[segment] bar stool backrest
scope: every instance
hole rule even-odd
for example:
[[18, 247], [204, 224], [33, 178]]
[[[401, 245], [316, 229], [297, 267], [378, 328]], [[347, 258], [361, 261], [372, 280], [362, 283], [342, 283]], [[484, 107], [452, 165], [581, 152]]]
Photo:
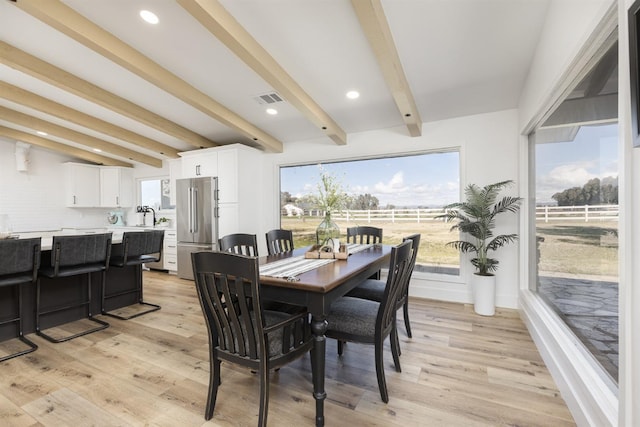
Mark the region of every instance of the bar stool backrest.
[[51, 253], [50, 266], [43, 266], [40, 270], [40, 274], [50, 277], [62, 277], [104, 270], [108, 268], [111, 247], [112, 233], [103, 233], [99, 234], [76, 235], [66, 236], [54, 236], [53, 240]]
[[129, 232], [123, 234], [122, 244], [120, 247], [116, 246], [113, 251], [109, 265], [121, 267], [127, 265], [134, 265], [160, 261], [163, 246], [164, 230], [151, 230], [153, 231]]
[[41, 245], [41, 238], [22, 239], [6, 239], [0, 240], [0, 286], [11, 285], [22, 283], [35, 282], [40, 265]]

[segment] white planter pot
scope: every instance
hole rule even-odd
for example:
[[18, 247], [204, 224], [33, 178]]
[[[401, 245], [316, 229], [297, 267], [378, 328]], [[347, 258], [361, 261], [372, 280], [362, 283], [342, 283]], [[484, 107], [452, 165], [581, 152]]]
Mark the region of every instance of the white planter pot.
[[474, 274], [473, 279], [474, 310], [477, 314], [487, 316], [493, 316], [495, 313], [495, 275], [487, 276], [483, 276]]

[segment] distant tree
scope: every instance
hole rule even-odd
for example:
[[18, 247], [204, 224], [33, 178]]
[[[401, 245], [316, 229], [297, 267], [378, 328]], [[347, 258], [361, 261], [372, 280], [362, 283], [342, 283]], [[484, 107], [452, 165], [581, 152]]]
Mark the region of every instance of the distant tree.
[[379, 200], [374, 196], [368, 193], [350, 197], [348, 205], [348, 209], [357, 210], [373, 210], [378, 209], [379, 204]]
[[573, 187], [554, 194], [552, 198], [557, 201], [559, 206], [576, 206], [589, 205], [612, 204], [618, 203], [618, 181], [617, 177], [605, 177], [602, 181], [598, 178], [594, 178], [590, 180], [582, 187]]
[[289, 192], [285, 191], [281, 192], [280, 196], [281, 202], [281, 206], [291, 203], [291, 204], [295, 204], [297, 200], [297, 197], [292, 196]]

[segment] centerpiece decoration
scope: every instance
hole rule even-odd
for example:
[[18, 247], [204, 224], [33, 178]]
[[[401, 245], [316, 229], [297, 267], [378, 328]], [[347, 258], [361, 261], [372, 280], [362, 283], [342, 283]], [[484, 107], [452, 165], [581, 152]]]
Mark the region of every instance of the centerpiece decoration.
[[320, 179], [317, 185], [317, 193], [309, 195], [309, 202], [318, 209], [324, 212], [324, 218], [318, 226], [316, 230], [316, 239], [318, 247], [328, 246], [333, 247], [337, 252], [336, 244], [339, 245], [340, 231], [339, 227], [332, 219], [332, 213], [339, 212], [345, 207], [348, 201], [348, 196], [338, 179], [332, 174], [326, 171], [321, 168]]

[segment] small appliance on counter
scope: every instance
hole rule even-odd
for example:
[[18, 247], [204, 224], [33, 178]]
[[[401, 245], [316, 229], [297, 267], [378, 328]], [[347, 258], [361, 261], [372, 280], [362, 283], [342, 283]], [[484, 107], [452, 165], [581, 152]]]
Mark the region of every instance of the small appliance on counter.
[[120, 211], [110, 211], [107, 215], [107, 219], [109, 224], [111, 225], [118, 226], [124, 226], [125, 224], [124, 217], [124, 213]]

